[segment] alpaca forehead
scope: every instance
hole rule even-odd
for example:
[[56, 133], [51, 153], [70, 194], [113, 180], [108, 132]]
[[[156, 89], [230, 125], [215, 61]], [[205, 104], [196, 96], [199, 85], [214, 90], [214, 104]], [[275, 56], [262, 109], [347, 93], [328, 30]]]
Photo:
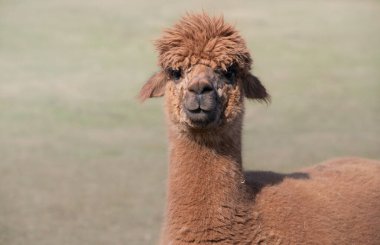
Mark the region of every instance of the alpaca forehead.
[[223, 18], [211, 17], [204, 15], [188, 15], [183, 18], [175, 25], [165, 31], [162, 37], [155, 42], [159, 55], [159, 64], [164, 68], [170, 67], [175, 68], [181, 67], [186, 69], [195, 64], [204, 64], [213, 67], [220, 67], [224, 68], [234, 63], [238, 64], [242, 68], [249, 68], [251, 64], [251, 58], [243, 39], [234, 27], [224, 22]]
[[221, 48], [213, 51], [199, 51], [197, 46], [192, 47], [190, 46], [185, 48], [181, 46], [177, 47], [173, 47], [168, 51], [160, 55], [159, 60], [160, 65], [164, 68], [179, 68], [188, 69], [196, 65], [200, 64], [208, 66], [212, 68], [220, 67], [224, 69], [228, 67], [234, 63], [237, 63], [242, 69], [246, 68], [250, 66], [250, 59], [248, 55], [246, 59], [242, 60], [243, 55], [239, 54], [235, 54]]

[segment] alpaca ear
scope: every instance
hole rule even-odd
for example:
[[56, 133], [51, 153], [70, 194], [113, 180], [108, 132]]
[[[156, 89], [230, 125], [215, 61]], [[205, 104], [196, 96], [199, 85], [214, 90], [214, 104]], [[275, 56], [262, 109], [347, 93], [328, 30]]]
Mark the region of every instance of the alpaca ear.
[[141, 90], [139, 96], [140, 101], [144, 101], [149, 98], [155, 97], [159, 97], [163, 96], [165, 91], [165, 87], [167, 80], [165, 73], [162, 71], [156, 73], [148, 79], [148, 80], [144, 85]]
[[267, 102], [270, 102], [270, 96], [267, 92], [265, 88], [257, 77], [249, 73], [248, 73], [243, 81], [243, 88], [245, 95], [248, 99], [255, 99]]

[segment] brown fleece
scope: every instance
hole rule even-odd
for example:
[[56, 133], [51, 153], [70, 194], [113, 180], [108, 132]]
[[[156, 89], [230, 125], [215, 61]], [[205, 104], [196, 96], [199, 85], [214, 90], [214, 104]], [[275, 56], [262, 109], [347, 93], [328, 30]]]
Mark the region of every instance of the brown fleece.
[[[140, 100], [165, 95], [170, 147], [170, 156], [166, 216], [161, 238], [161, 244], [360, 244], [380, 244], [380, 161], [355, 158], [344, 158], [332, 160], [292, 174], [281, 174], [270, 172], [243, 172], [241, 152], [241, 131], [244, 112], [244, 98], [268, 101], [269, 95], [259, 79], [250, 73], [251, 58], [244, 41], [236, 30], [221, 18], [210, 17], [203, 13], [187, 15], [173, 27], [166, 30], [161, 38], [156, 42], [161, 70], [150, 78], [140, 92]], [[202, 94], [209, 107], [213, 105], [213, 117], [205, 124], [199, 125], [192, 118], [193, 114], [186, 111], [186, 103], [196, 108], [193, 89], [198, 87], [205, 83], [209, 88]]]

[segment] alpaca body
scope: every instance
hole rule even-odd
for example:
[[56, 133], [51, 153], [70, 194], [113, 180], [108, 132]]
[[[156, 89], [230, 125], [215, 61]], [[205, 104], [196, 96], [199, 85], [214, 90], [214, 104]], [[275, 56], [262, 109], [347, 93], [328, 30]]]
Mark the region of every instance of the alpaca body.
[[168, 200], [165, 225], [161, 244], [329, 244], [379, 244], [380, 237], [380, 162], [361, 158], [347, 158], [335, 159], [292, 174], [279, 174], [271, 172], [242, 172], [239, 154], [239, 149], [220, 146], [205, 146], [185, 137], [171, 138], [172, 146], [170, 155]]
[[[262, 229], [263, 238], [269, 245], [279, 241], [284, 244], [379, 244], [380, 240], [380, 162], [368, 159], [354, 158], [342, 158], [332, 160], [306, 169], [294, 175], [286, 176], [277, 183], [272, 183], [278, 174], [273, 174], [269, 183], [262, 180], [264, 186], [256, 196], [252, 209], [258, 213]], [[260, 174], [252, 174], [250, 186], [260, 186]]]

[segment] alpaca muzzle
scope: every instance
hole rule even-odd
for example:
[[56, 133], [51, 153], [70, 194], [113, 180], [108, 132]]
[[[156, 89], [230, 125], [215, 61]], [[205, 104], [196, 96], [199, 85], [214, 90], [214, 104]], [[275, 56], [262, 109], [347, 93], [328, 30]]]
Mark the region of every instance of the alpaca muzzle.
[[192, 83], [191, 86], [189, 86], [184, 99], [184, 106], [186, 114], [192, 123], [198, 126], [205, 126], [215, 121], [216, 117], [217, 105], [217, 95], [215, 90], [211, 83], [204, 79], [202, 79]]

